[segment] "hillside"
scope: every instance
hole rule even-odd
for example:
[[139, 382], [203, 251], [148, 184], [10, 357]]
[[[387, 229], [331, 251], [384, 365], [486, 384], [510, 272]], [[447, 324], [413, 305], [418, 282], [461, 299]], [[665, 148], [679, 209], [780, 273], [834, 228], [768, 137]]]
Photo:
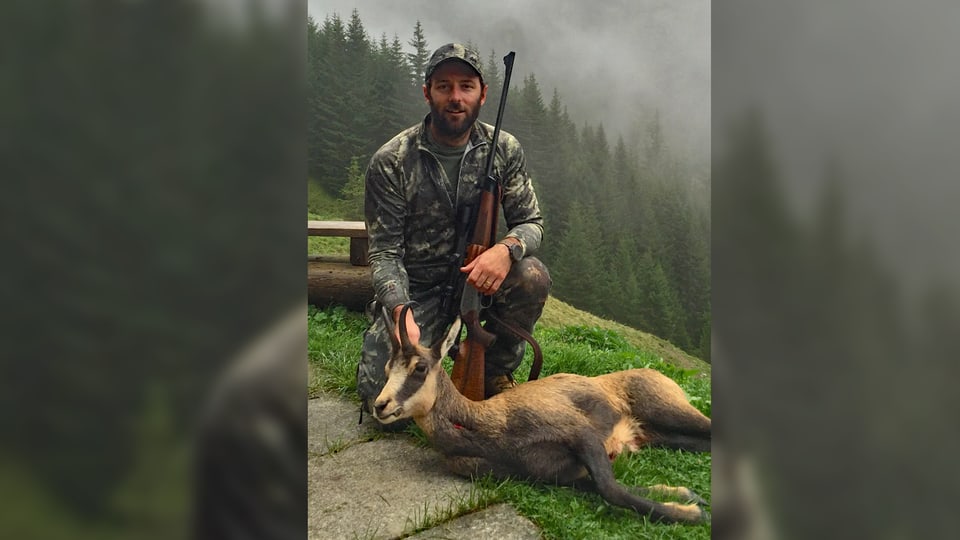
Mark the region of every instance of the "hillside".
[[550, 295], [538, 325], [544, 327], [551, 328], [574, 325], [593, 326], [614, 331], [620, 334], [635, 347], [656, 354], [665, 361], [685, 369], [693, 369], [705, 374], [709, 375], [711, 370], [710, 364], [690, 355], [664, 340], [658, 337], [613, 321], [607, 320], [576, 308]]

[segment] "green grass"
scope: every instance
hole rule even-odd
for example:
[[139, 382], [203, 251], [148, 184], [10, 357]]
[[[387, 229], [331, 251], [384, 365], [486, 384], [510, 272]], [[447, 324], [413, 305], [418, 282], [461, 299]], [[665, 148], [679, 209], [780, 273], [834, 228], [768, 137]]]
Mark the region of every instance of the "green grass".
[[311, 305], [308, 310], [308, 356], [310, 365], [309, 376], [308, 397], [315, 397], [320, 390], [332, 392], [351, 397], [356, 397], [356, 372], [358, 364], [363, 333], [367, 325], [365, 318], [342, 307], [330, 308], [319, 310]]
[[710, 364], [683, 351], [664, 339], [658, 337], [614, 321], [607, 320], [587, 312], [582, 311], [552, 296], [548, 300], [542, 316], [539, 321], [539, 327], [546, 327], [583, 326], [611, 330], [622, 336], [625, 340], [636, 348], [674, 365], [699, 371], [708, 376], [710, 372]]
[[[314, 237], [307, 237], [307, 251], [308, 255], [336, 255], [349, 256], [349, 238], [331, 237]], [[331, 212], [318, 213], [308, 212], [307, 220], [340, 220], [343, 219], [336, 214]]]
[[[710, 538], [710, 525], [670, 525], [652, 524], [629, 511], [609, 505], [598, 496], [563, 487], [539, 485], [516, 481], [499, 481], [486, 478], [475, 481], [477, 509], [499, 502], [508, 502], [540, 527], [547, 538], [565, 539], [600, 538]], [[709, 416], [712, 405], [708, 372], [690, 367], [699, 365], [688, 361], [671, 363], [660, 344], [652, 350], [641, 349], [614, 325], [596, 326], [579, 325], [567, 326], [552, 322], [546, 311], [534, 334], [545, 353], [542, 377], [561, 372], [595, 375], [636, 367], [652, 367], [674, 379], [687, 393], [694, 406]], [[320, 391], [335, 392], [356, 400], [356, 369], [362, 337], [368, 323], [363, 316], [338, 307], [319, 310], [312, 306], [308, 310], [308, 323], [311, 396]], [[707, 500], [711, 499], [710, 455], [655, 449], [646, 449], [637, 453], [618, 457], [614, 464], [615, 475], [625, 485], [644, 486], [658, 484], [687, 486]], [[529, 351], [516, 373], [518, 381], [526, 381], [533, 356]], [[422, 434], [415, 426], [408, 429], [409, 436], [420, 444], [427, 444]], [[463, 513], [464, 509], [458, 507], [456, 513]]]

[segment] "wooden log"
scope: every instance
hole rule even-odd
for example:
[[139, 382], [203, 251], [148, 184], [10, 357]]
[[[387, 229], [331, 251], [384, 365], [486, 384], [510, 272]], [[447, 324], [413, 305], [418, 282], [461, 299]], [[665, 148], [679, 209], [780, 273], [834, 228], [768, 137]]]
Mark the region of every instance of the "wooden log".
[[324, 307], [331, 304], [340, 304], [353, 311], [364, 311], [366, 304], [374, 297], [370, 266], [354, 266], [345, 257], [312, 256], [308, 258], [307, 287], [308, 302], [319, 307]]

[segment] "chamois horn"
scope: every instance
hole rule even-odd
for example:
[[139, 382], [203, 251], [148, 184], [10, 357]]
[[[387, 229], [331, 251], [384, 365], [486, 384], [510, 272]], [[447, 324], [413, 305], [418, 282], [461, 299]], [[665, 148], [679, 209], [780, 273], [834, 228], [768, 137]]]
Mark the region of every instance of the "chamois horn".
[[399, 319], [400, 330], [399, 332], [402, 350], [405, 355], [410, 355], [415, 354], [416, 350], [414, 344], [411, 343], [407, 332], [406, 323], [406, 314], [411, 308], [410, 304], [406, 304], [402, 307]]

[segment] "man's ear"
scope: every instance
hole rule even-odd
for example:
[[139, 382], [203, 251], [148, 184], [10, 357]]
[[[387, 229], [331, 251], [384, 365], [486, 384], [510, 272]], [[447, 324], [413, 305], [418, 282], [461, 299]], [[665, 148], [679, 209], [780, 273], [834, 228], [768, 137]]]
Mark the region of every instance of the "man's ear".
[[482, 84], [480, 103], [481, 106], [485, 104], [486, 97], [488, 88], [488, 84]]
[[424, 84], [422, 87], [425, 100], [429, 103], [430, 102], [430, 98], [429, 89], [427, 84]]

